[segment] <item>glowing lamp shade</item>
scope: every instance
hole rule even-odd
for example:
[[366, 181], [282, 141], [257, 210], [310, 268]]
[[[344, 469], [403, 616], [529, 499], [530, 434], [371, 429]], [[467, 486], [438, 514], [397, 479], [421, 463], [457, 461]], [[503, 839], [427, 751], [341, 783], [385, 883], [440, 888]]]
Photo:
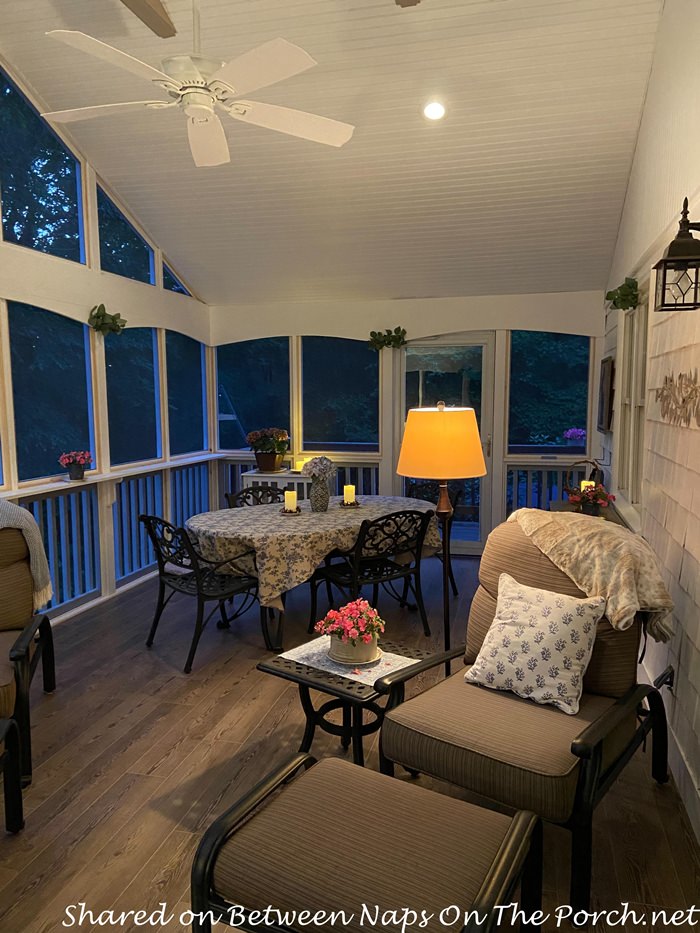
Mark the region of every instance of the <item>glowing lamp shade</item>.
[[409, 410], [397, 467], [397, 474], [410, 477], [445, 480], [478, 477], [487, 474], [475, 412], [473, 408], [458, 408], [438, 407], [413, 409]]

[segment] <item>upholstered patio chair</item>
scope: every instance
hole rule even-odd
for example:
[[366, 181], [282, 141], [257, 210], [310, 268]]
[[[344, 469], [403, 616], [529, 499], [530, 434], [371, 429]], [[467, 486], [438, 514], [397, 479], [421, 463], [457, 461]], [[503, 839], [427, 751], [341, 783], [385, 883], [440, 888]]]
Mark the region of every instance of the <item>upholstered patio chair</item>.
[[[572, 832], [571, 903], [576, 909], [587, 909], [590, 901], [593, 810], [650, 732], [653, 739], [651, 772], [658, 784], [668, 781], [666, 716], [659, 692], [650, 685], [636, 683], [640, 623], [624, 631], [615, 631], [604, 617], [598, 624], [593, 653], [584, 678], [580, 709], [575, 716], [505, 692], [464, 682], [465, 667], [418, 696], [402, 702], [405, 683], [412, 677], [461, 654], [464, 648], [433, 657], [378, 681], [379, 688], [389, 694], [390, 712], [386, 715], [380, 737], [380, 766], [383, 773], [393, 773], [394, 762], [414, 773], [424, 773], [462, 787], [497, 807], [531, 810], [546, 820], [566, 827]], [[471, 606], [464, 663], [472, 665], [495, 615], [499, 576], [505, 571], [522, 584], [582, 598], [585, 594], [533, 544], [516, 523], [506, 523], [491, 531], [478, 570], [480, 583]]]
[[[22, 783], [25, 787], [31, 783], [32, 769], [30, 711], [30, 686], [37, 667], [41, 660], [44, 692], [51, 693], [55, 688], [55, 669], [53, 639], [50, 621], [46, 615], [33, 613], [33, 584], [29, 560], [29, 553], [24, 537], [18, 529], [5, 528], [0, 530], [0, 666], [0, 706], [12, 715], [19, 731]], [[12, 671], [14, 682], [7, 675]], [[14, 695], [14, 701], [10, 703], [10, 694]]]

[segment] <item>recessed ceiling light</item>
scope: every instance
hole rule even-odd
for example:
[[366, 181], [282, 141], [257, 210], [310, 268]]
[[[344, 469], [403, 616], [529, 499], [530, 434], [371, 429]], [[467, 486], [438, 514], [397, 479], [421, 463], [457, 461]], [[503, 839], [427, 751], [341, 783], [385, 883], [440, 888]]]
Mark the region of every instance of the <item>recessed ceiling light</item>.
[[438, 101], [432, 101], [424, 106], [423, 113], [427, 119], [435, 121], [443, 118], [446, 112], [443, 104]]

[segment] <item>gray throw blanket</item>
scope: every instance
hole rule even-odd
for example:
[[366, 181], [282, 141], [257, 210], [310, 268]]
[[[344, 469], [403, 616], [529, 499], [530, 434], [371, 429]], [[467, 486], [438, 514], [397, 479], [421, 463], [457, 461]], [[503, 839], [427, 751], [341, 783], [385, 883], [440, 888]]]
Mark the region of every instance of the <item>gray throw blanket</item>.
[[510, 515], [507, 521], [516, 521], [534, 544], [588, 596], [603, 596], [607, 602], [605, 615], [615, 629], [623, 630], [631, 626], [638, 612], [644, 620], [649, 634], [657, 641], [667, 642], [673, 633], [671, 621], [668, 617], [674, 604], [660, 575], [654, 554], [645, 539], [614, 523], [571, 512], [551, 512], [535, 509], [520, 509]]
[[36, 611], [44, 606], [52, 597], [52, 584], [47, 560], [40, 531], [34, 517], [28, 510], [6, 500], [0, 499], [0, 529], [11, 528], [20, 530], [26, 542], [29, 551], [30, 561], [30, 568], [33, 581], [33, 606]]

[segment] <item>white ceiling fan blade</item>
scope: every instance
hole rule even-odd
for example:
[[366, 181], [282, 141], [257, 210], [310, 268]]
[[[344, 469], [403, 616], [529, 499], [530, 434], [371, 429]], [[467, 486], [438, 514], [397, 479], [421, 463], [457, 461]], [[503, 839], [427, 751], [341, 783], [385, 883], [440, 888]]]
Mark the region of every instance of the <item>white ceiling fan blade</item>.
[[195, 165], [199, 167], [220, 165], [231, 161], [227, 142], [223, 127], [217, 115], [212, 113], [208, 118], [190, 117], [187, 123], [189, 143]]
[[121, 102], [53, 112], [42, 113], [41, 116], [53, 122], [60, 123], [68, 123], [127, 112], [140, 109], [154, 105], [160, 105], [166, 107], [171, 106], [163, 101], [138, 101], [136, 102]]
[[237, 95], [242, 95], [290, 77], [309, 69], [317, 63], [306, 51], [282, 38], [278, 38], [269, 41], [225, 64], [211, 76], [210, 81], [220, 80], [232, 87]]
[[327, 145], [339, 147], [345, 144], [352, 137], [355, 126], [317, 115], [279, 106], [259, 102], [237, 101], [229, 111], [233, 118], [255, 125]]
[[51, 30], [47, 35], [77, 49], [148, 80], [174, 84], [173, 80], [168, 75], [128, 54], [123, 52], [79, 31], [65, 30]]
[[120, 0], [129, 9], [146, 25], [157, 35], [162, 38], [168, 38], [176, 35], [176, 29], [165, 8], [159, 0]]

